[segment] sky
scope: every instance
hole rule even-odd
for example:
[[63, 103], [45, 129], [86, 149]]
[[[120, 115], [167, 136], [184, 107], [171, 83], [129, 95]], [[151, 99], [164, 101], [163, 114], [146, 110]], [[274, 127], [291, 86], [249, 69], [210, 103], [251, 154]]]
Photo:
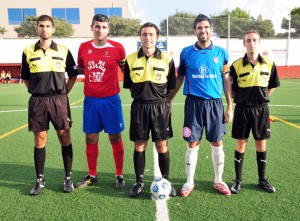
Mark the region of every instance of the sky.
[[159, 26], [160, 22], [165, 19], [169, 16], [173, 15], [178, 11], [190, 12], [194, 14], [202, 13], [210, 17], [210, 15], [217, 15], [223, 11], [227, 8], [231, 11], [238, 7], [250, 13], [250, 16], [257, 18], [258, 15], [262, 15], [262, 17], [265, 21], [267, 19], [272, 21], [275, 32], [279, 33], [284, 31], [280, 28], [282, 19], [285, 18], [287, 19], [289, 14], [292, 9], [296, 7], [300, 7], [300, 0], [205, 0], [207, 1], [199, 0], [136, 0], [137, 18], [141, 19], [143, 23], [144, 22], [151, 22], [156, 24]]

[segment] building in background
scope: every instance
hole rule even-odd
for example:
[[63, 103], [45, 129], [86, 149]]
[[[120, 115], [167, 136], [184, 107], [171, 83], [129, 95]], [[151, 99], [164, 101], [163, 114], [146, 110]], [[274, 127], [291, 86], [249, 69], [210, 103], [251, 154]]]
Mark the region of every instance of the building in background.
[[14, 30], [14, 27], [20, 25], [22, 21], [26, 21], [26, 16], [39, 16], [43, 14], [46, 14], [51, 16], [64, 19], [72, 25], [74, 30], [74, 35], [71, 37], [79, 38], [91, 36], [90, 30], [91, 20], [94, 15], [99, 13], [107, 15], [108, 17], [117, 16], [125, 18], [136, 18], [136, 0], [86, 0], [88, 1], [80, 0], [54, 0], [47, 2], [39, 0], [30, 0], [26, 1], [20, 0], [9, 0], [7, 1], [1, 1], [0, 14], [0, 26], [5, 28], [7, 30], [0, 38], [17, 38], [17, 34]]

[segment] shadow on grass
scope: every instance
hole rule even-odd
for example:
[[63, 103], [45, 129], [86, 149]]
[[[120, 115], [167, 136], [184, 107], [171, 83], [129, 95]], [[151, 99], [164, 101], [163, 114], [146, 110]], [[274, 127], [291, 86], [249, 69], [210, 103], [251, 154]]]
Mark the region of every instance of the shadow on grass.
[[[35, 170], [34, 165], [22, 165], [10, 163], [0, 163], [0, 188], [4, 188], [13, 189], [19, 191], [23, 195], [29, 195], [30, 190], [33, 188], [36, 179], [35, 174]], [[135, 181], [135, 176], [132, 174], [128, 175], [124, 174], [126, 185], [125, 189], [119, 190], [115, 188], [115, 173], [102, 173], [98, 173], [98, 182], [94, 184], [83, 189], [79, 189], [75, 188], [75, 192], [79, 193], [81, 192], [85, 194], [91, 193], [97, 195], [107, 196], [111, 197], [128, 198], [128, 193]], [[47, 192], [45, 190], [53, 192], [62, 193], [63, 191], [64, 173], [64, 169], [54, 168], [50, 168], [46, 166], [45, 171], [45, 176], [46, 184], [43, 192]], [[150, 199], [150, 187], [152, 180], [152, 176], [145, 176], [145, 186], [144, 190], [141, 194], [137, 199], [141, 200]], [[86, 171], [81, 171], [73, 170], [73, 174], [72, 179], [75, 187], [77, 182], [81, 181], [83, 177], [87, 174]]]
[[[213, 188], [214, 183], [213, 181], [205, 180], [195, 180], [195, 186], [193, 192], [200, 194], [202, 193], [207, 195], [220, 195], [219, 191]], [[243, 183], [241, 193], [244, 191], [245, 191], [266, 192], [260, 188], [257, 183]], [[185, 179], [174, 179], [173, 185], [177, 192], [177, 196], [181, 197], [180, 196], [180, 192], [183, 185], [186, 181]], [[229, 188], [231, 188], [232, 184], [232, 182], [226, 182]]]
[[[23, 195], [29, 195], [29, 192], [34, 185], [35, 179], [35, 169], [33, 165], [25, 165], [2, 163], [0, 165], [0, 188], [6, 188], [18, 190]], [[115, 177], [114, 173], [101, 173], [101, 170], [98, 175], [98, 182], [83, 189], [75, 189], [75, 193], [80, 194], [80, 192], [87, 194], [93, 193], [91, 194], [95, 195], [122, 198], [129, 198], [128, 194], [130, 189], [135, 182], [135, 174], [124, 174], [126, 185], [125, 189], [119, 190], [115, 189]], [[63, 169], [45, 167], [45, 174], [46, 184], [45, 189], [52, 192], [63, 193], [64, 170]], [[195, 180], [195, 192], [216, 195], [221, 194], [213, 188], [213, 181], [201, 180]], [[150, 187], [153, 177], [151, 176], [145, 176], [145, 186], [139, 197], [133, 198], [131, 199], [140, 200], [144, 200], [151, 199]], [[73, 170], [73, 180], [74, 186], [86, 175], [86, 171]], [[177, 196], [180, 196], [180, 190], [186, 179], [171, 179], [170, 180], [177, 191]], [[242, 191], [262, 191], [257, 184], [251, 184], [245, 183], [242, 187]], [[232, 183], [228, 183], [229, 188]]]
[[[124, 178], [126, 185], [127, 186], [123, 189], [116, 189], [115, 186], [115, 174], [113, 173], [102, 173], [99, 170], [98, 175], [98, 182], [92, 185], [82, 189], [77, 189], [75, 190], [79, 192], [83, 191], [87, 191], [94, 194], [98, 194], [104, 196], [115, 197], [126, 198], [130, 198], [129, 195], [129, 191], [132, 187], [135, 182], [135, 175], [133, 174], [124, 174]], [[153, 179], [153, 177], [151, 176], [144, 176], [145, 185], [143, 190], [138, 197], [135, 197], [131, 199], [144, 200], [151, 199], [150, 186]], [[79, 180], [73, 181], [74, 185], [82, 179], [87, 173], [85, 172], [80, 172], [78, 173], [82, 175], [81, 176]]]
[[[21, 192], [21, 194], [28, 195], [35, 183], [36, 178], [35, 175], [35, 169], [33, 165], [22, 165], [16, 164], [10, 163], [12, 164], [4, 163], [6, 164], [0, 163], [0, 187], [10, 188], [11, 189], [15, 189]], [[62, 192], [63, 188], [64, 176], [64, 169], [48, 168], [46, 166], [45, 170], [46, 188], [52, 191]]]

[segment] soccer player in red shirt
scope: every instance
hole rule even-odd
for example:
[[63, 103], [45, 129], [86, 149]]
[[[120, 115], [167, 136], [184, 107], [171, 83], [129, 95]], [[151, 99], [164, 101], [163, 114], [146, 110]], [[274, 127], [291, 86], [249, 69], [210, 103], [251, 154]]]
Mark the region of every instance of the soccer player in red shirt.
[[82, 188], [97, 182], [97, 168], [99, 133], [104, 130], [108, 135], [112, 147], [116, 170], [116, 189], [122, 189], [126, 186], [123, 177], [123, 171], [124, 151], [121, 133], [124, 129], [124, 121], [122, 113], [122, 106], [119, 94], [120, 90], [118, 78], [118, 67], [123, 71], [125, 59], [125, 51], [123, 46], [119, 43], [108, 39], [107, 37], [110, 29], [109, 24], [109, 20], [107, 16], [100, 14], [96, 14], [92, 20], [91, 28], [94, 38], [80, 45], [78, 53], [78, 65], [79, 73], [85, 74], [84, 89], [85, 96], [84, 100], [83, 121], [83, 130], [86, 134], [86, 154], [89, 172], [81, 182], [77, 183], [77, 188]]

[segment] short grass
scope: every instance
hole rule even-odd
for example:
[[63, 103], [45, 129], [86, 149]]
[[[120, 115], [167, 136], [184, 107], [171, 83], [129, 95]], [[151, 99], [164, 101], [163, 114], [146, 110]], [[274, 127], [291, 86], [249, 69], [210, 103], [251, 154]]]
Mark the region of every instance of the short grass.
[[[23, 84], [0, 84], [0, 90], [0, 201], [0, 220], [155, 220], [156, 204], [150, 198], [149, 186], [152, 180], [154, 170], [153, 166], [152, 145], [149, 145], [146, 155], [145, 188], [140, 197], [133, 199], [128, 197], [128, 192], [135, 179], [132, 159], [133, 151], [133, 146], [129, 139], [129, 120], [131, 99], [128, 90], [122, 90], [121, 94], [126, 128], [122, 135], [125, 147], [125, 159], [124, 174], [127, 185], [126, 189], [122, 191], [114, 190], [114, 166], [111, 148], [106, 134], [100, 133], [100, 151], [98, 167], [100, 181], [95, 186], [65, 194], [62, 191], [64, 174], [59, 143], [52, 127], [49, 131], [49, 136], [46, 148], [47, 154], [45, 174], [46, 180], [46, 187], [40, 195], [36, 197], [29, 196], [29, 192], [34, 183], [35, 177], [33, 158], [33, 135], [27, 129], [27, 105], [29, 96]], [[257, 186], [257, 170], [254, 144], [251, 138], [245, 157], [244, 170], [243, 174], [244, 180], [242, 192], [238, 195], [222, 196], [212, 188], [214, 176], [209, 145], [204, 139], [200, 150], [195, 178], [196, 188], [189, 198], [176, 197], [167, 201], [170, 216], [170, 220], [300, 220], [298, 208], [300, 203], [298, 181], [300, 164], [299, 157], [300, 107], [300, 80], [281, 80], [281, 87], [277, 89], [271, 97], [270, 109], [272, 115], [278, 118], [271, 125], [272, 137], [268, 142], [268, 159], [267, 176], [278, 191], [272, 195], [260, 190]], [[169, 141], [171, 160], [170, 180], [178, 192], [185, 181], [185, 170], [184, 159], [186, 144], [182, 138], [181, 132], [183, 119], [183, 110], [184, 96], [179, 92], [174, 101], [172, 122], [175, 136]], [[84, 135], [82, 128], [83, 83], [76, 83], [70, 95], [73, 122], [72, 135], [74, 151], [73, 179], [76, 184], [87, 172]], [[233, 158], [235, 142], [230, 136], [231, 132], [231, 125], [227, 126], [228, 133], [224, 138], [224, 146], [226, 157], [224, 179], [230, 186], [234, 177], [234, 169]]]

